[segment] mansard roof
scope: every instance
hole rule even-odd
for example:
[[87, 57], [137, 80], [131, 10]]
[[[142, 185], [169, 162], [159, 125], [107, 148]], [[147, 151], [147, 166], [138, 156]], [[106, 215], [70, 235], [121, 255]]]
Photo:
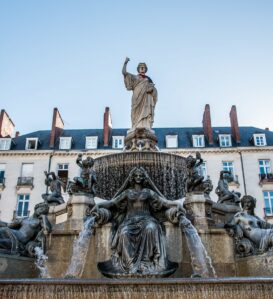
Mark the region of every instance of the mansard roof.
[[[109, 146], [103, 146], [103, 129], [75, 129], [63, 130], [61, 137], [72, 137], [72, 143], [71, 150], [85, 150], [85, 137], [90, 136], [98, 136], [98, 149], [102, 150], [105, 149], [112, 149], [112, 136], [126, 136], [128, 129], [117, 129], [113, 128], [111, 132], [111, 138], [110, 136]], [[153, 128], [158, 139], [158, 147], [162, 149], [166, 148], [166, 135], [178, 135], [178, 148], [192, 148], [192, 135], [204, 135], [203, 127], [177, 127], [175, 128]], [[25, 150], [26, 138], [38, 138], [39, 142], [38, 150], [50, 150], [49, 144], [50, 142], [50, 130], [43, 130], [29, 133], [15, 138], [11, 150]], [[254, 146], [252, 138], [254, 134], [265, 134], [267, 143], [267, 146], [273, 146], [273, 132], [271, 131], [253, 127], [240, 127], [241, 142], [238, 146], [232, 138], [232, 147], [238, 147], [236, 146], [247, 147]], [[205, 147], [219, 147], [219, 143], [218, 138], [219, 134], [231, 134], [231, 127], [213, 127], [213, 145], [209, 145], [205, 137]], [[55, 149], [59, 150], [59, 137], [55, 145]]]

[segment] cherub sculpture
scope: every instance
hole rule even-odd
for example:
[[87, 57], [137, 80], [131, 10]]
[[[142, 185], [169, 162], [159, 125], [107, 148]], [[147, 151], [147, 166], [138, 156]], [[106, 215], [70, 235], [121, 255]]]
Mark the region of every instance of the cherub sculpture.
[[82, 158], [82, 154], [79, 154], [77, 159], [76, 161], [77, 165], [81, 168], [81, 172], [80, 177], [74, 177], [73, 181], [70, 181], [68, 185], [68, 192], [69, 194], [78, 193], [82, 192], [90, 195], [93, 196], [95, 195], [95, 186], [97, 182], [95, 171], [93, 170], [94, 160], [92, 157], [87, 157], [87, 158], [83, 160]]
[[62, 196], [62, 192], [63, 182], [58, 178], [54, 172], [48, 172], [44, 171], [46, 177], [45, 182], [46, 186], [48, 186], [51, 192], [52, 193], [48, 193], [48, 191], [44, 194], [42, 194], [42, 197], [46, 203], [50, 204], [57, 205], [64, 203], [64, 200]]

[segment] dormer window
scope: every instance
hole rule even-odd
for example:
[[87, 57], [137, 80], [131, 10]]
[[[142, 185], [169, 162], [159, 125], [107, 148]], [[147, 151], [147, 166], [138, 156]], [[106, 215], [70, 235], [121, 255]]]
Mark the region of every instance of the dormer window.
[[124, 136], [113, 136], [112, 143], [112, 148], [119, 149], [123, 149], [124, 147]]
[[88, 136], [87, 138], [86, 136], [86, 140], [85, 147], [87, 149], [97, 149], [98, 143], [98, 136]]
[[60, 137], [60, 140], [59, 149], [66, 150], [67, 150], [71, 149], [72, 139], [72, 137]]
[[220, 147], [231, 147], [232, 143], [231, 142], [231, 135], [229, 134], [220, 134], [219, 137], [219, 143]]
[[253, 134], [254, 141], [254, 145], [257, 146], [265, 146], [267, 145], [266, 141], [266, 137], [265, 134]]
[[25, 149], [28, 150], [36, 150], [38, 146], [38, 138], [26, 138], [26, 142]]
[[204, 135], [193, 135], [192, 138], [193, 143], [193, 147], [204, 147], [205, 145], [204, 139]]
[[178, 146], [178, 136], [176, 135], [166, 135], [166, 147], [169, 148], [177, 148]]
[[0, 150], [10, 150], [11, 146], [11, 138], [0, 138]]

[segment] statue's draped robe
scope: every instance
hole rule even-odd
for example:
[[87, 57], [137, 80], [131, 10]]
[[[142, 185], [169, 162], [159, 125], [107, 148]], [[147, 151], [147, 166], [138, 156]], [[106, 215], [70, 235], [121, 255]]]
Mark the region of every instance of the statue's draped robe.
[[139, 272], [144, 273], [159, 272], [164, 270], [168, 267], [168, 262], [166, 254], [164, 235], [160, 223], [151, 215], [150, 210], [158, 210], [162, 204], [159, 199], [149, 203], [150, 198], [146, 197], [144, 192], [143, 198], [134, 201], [134, 195], [129, 195], [127, 199], [127, 208], [126, 215], [123, 221], [119, 226], [113, 237], [112, 244], [113, 253], [112, 258], [113, 264], [120, 268], [126, 272], [135, 273]]
[[[124, 76], [124, 80], [126, 88], [133, 91], [131, 107], [131, 113], [132, 129], [141, 128], [147, 128], [151, 129], [154, 119], [154, 111], [155, 105], [157, 101], [157, 91], [152, 82], [150, 78], [146, 76], [144, 78], [140, 75], [134, 75], [127, 72]], [[148, 92], [152, 86], [152, 92]]]

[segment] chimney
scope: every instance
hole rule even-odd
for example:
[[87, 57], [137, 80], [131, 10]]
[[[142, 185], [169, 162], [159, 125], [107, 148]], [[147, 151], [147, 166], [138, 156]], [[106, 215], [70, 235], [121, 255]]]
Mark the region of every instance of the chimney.
[[235, 105], [234, 105], [231, 107], [230, 116], [231, 130], [233, 139], [234, 139], [237, 144], [240, 144], [240, 132], [238, 123], [237, 110]]
[[109, 144], [111, 134], [112, 126], [112, 122], [111, 118], [110, 109], [111, 108], [107, 107], [106, 106], [104, 114], [103, 129], [103, 138], [104, 146], [108, 146]]
[[0, 113], [0, 137], [12, 137], [13, 135], [15, 126], [11, 119], [7, 113], [3, 108]]
[[211, 119], [210, 108], [209, 104], [206, 104], [203, 116], [203, 124], [204, 134], [207, 139], [209, 145], [213, 145], [213, 132], [211, 123]]
[[50, 142], [49, 147], [53, 149], [57, 140], [61, 135], [64, 128], [64, 123], [60, 114], [59, 110], [56, 108], [54, 108], [53, 113], [52, 125], [50, 137]]

